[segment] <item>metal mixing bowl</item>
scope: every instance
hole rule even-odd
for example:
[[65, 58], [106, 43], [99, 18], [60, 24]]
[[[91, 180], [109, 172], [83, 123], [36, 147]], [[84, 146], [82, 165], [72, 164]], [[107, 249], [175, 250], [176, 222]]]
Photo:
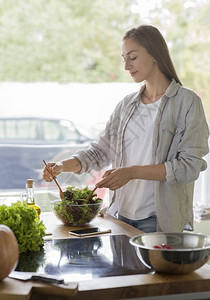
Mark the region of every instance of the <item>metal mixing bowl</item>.
[[161, 273], [178, 274], [190, 273], [199, 268], [207, 262], [210, 258], [210, 236], [199, 234], [182, 232], [184, 233], [147, 233], [135, 236], [130, 238], [130, 242], [135, 248], [137, 255], [141, 261], [145, 265], [151, 269]]

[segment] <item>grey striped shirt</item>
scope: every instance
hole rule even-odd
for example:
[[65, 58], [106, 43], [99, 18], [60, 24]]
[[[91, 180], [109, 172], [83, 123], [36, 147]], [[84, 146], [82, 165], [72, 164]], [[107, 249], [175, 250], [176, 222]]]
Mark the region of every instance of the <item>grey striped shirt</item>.
[[[197, 94], [172, 80], [170, 85], [162, 98], [155, 121], [152, 150], [153, 160], [157, 164], [165, 163], [167, 173], [165, 182], [155, 181], [154, 188], [154, 194], [158, 224], [157, 225], [157, 231], [177, 232], [182, 231], [186, 225], [193, 228], [193, 198], [194, 182], [198, 177], [200, 172], [206, 169], [207, 165], [203, 158], [208, 152], [208, 143], [209, 129], [205, 117], [201, 100]], [[118, 103], [107, 124], [104, 133], [87, 149], [79, 152], [75, 154], [82, 164], [82, 169], [80, 173], [89, 172], [92, 170], [101, 170], [110, 165], [114, 168], [122, 166], [124, 131], [129, 120], [141, 99], [141, 94], [145, 88], [143, 85], [139, 92], [133, 93], [125, 97], [122, 101]], [[117, 204], [120, 199], [120, 188], [113, 193], [112, 198], [113, 203], [108, 212], [114, 215], [117, 211]]]

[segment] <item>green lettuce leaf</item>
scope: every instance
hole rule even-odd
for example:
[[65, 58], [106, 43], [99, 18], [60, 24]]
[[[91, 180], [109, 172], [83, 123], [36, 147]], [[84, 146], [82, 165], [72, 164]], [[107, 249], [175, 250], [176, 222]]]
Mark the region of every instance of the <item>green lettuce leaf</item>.
[[33, 207], [28, 206], [25, 202], [17, 201], [10, 206], [0, 205], [0, 224], [3, 224], [9, 227], [13, 232], [18, 242], [19, 248], [19, 252], [22, 253], [28, 251], [39, 251], [41, 247], [44, 243], [45, 229], [44, 223], [38, 219], [36, 211]]

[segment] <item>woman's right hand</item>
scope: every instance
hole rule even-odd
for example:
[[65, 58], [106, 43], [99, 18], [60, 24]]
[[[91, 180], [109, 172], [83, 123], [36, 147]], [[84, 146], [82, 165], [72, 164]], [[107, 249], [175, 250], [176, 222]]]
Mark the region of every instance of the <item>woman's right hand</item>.
[[54, 179], [52, 178], [55, 177], [59, 175], [59, 174], [63, 172], [63, 164], [60, 162], [56, 162], [58, 163], [51, 162], [53, 163], [47, 163], [48, 168], [50, 169], [51, 173], [47, 170], [47, 169], [46, 165], [43, 170], [43, 179], [48, 182], [50, 182]]

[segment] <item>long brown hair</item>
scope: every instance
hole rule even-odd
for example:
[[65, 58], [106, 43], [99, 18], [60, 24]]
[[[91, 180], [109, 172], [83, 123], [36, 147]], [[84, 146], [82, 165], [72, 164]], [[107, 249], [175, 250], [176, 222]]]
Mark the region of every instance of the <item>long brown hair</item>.
[[141, 25], [139, 26], [131, 29], [126, 32], [123, 38], [123, 39], [130, 38], [134, 40], [146, 49], [148, 53], [152, 56], [153, 56], [157, 63], [160, 70], [170, 81], [174, 78], [176, 81], [182, 85], [181, 81], [179, 79], [172, 61], [170, 55], [167, 44], [166, 44], [165, 40], [160, 32], [156, 27], [149, 25]]

